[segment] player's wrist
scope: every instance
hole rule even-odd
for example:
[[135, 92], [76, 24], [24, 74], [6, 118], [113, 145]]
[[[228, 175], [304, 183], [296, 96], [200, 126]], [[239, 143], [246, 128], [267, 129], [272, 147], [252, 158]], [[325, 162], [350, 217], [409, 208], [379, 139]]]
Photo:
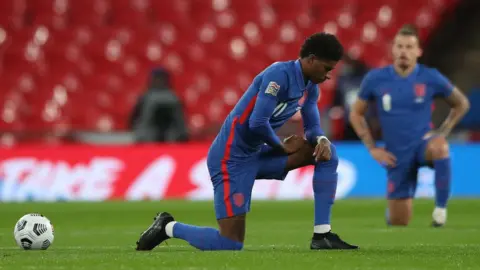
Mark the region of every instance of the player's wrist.
[[316, 139], [317, 144], [320, 144], [322, 140], [327, 140], [325, 141], [330, 142], [328, 138], [327, 137], [322, 135], [323, 136], [317, 136], [317, 141]]
[[440, 127], [436, 132], [436, 133], [445, 137], [446, 137], [450, 134], [451, 130], [450, 128], [444, 127]]

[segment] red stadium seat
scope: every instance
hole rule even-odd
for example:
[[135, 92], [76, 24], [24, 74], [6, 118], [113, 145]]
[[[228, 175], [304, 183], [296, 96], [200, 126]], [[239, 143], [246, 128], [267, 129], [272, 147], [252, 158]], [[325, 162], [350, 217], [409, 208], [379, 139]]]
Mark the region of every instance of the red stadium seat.
[[152, 13], [153, 18], [156, 22], [167, 23], [171, 23], [177, 25], [187, 25], [190, 21], [190, 8], [191, 6], [189, 0], [164, 0], [160, 1], [151, 1], [152, 7]]
[[310, 1], [285, 0], [272, 0], [272, 6], [277, 16], [279, 21], [293, 21], [297, 20], [297, 18], [303, 14], [308, 14], [310, 10]]
[[62, 29], [66, 27], [66, 24], [68, 19], [66, 15], [68, 10], [69, 2], [67, 1], [44, 0], [42, 1], [28, 1], [28, 5], [27, 9], [34, 25], [44, 25], [58, 29]]
[[214, 19], [214, 14], [215, 12], [213, 8], [212, 3], [214, 1], [210, 1], [206, 2], [202, 0], [191, 0], [190, 3], [191, 7], [190, 8], [190, 17], [193, 23], [197, 23], [212, 22]]
[[3, 0], [1, 1], [0, 2], [0, 11], [4, 14], [15, 15], [19, 15], [23, 14], [26, 10], [27, 6], [27, 1], [25, 0]]
[[150, 7], [150, 0], [133, 1], [135, 0], [119, 0], [117, 1], [112, 1], [111, 16], [111, 21], [112, 25], [121, 26], [131, 26], [142, 27], [150, 25], [152, 21], [152, 15]]
[[2, 66], [3, 70], [21, 71], [42, 74], [45, 72], [46, 67], [42, 53], [38, 48], [34, 47], [33, 46], [31, 50], [29, 46], [28, 48], [21, 48], [17, 50], [13, 51], [12, 50], [4, 54], [2, 58]]
[[27, 5], [25, 0], [2, 0], [0, 3], [0, 25], [7, 27], [18, 29], [24, 26], [25, 22], [25, 14]]
[[144, 12], [148, 11], [151, 7], [152, 3], [150, 3], [156, 1], [154, 0], [115, 0], [110, 2], [111, 4], [111, 12], [114, 13], [117, 11], [123, 11], [132, 10], [133, 12], [137, 12], [140, 11]]
[[248, 22], [258, 22], [261, 18], [263, 12], [266, 8], [270, 1], [254, 0], [231, 0], [229, 2], [230, 6], [228, 7], [236, 16], [236, 23], [244, 24]]
[[71, 25], [85, 25], [96, 26], [105, 25], [107, 18], [107, 13], [109, 9], [109, 1], [105, 0], [84, 0], [80, 1], [70, 1], [68, 15], [70, 19], [69, 21]]

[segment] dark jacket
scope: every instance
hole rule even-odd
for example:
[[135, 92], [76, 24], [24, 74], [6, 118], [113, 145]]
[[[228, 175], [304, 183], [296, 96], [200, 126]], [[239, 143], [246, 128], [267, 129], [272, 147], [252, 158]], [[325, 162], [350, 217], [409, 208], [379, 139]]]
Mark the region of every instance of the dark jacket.
[[130, 127], [134, 130], [135, 136], [137, 142], [176, 142], [188, 140], [188, 134], [183, 113], [183, 106], [178, 98], [172, 90], [170, 83], [170, 75], [164, 70], [154, 70], [151, 75], [148, 89], [139, 99], [133, 110], [130, 122]]

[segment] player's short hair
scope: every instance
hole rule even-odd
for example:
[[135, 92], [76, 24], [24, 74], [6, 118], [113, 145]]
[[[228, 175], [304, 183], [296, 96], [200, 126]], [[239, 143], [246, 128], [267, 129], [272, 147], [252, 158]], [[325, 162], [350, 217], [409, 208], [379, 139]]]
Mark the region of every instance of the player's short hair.
[[330, 34], [322, 32], [320, 33], [316, 33], [307, 38], [303, 44], [300, 51], [300, 57], [305, 58], [312, 54], [316, 56], [317, 58], [330, 61], [339, 61], [343, 56], [344, 51], [343, 47], [335, 35]]
[[419, 41], [419, 35], [418, 30], [416, 26], [412, 24], [406, 24], [402, 26], [397, 33], [397, 35], [408, 36], [413, 36], [417, 38]]

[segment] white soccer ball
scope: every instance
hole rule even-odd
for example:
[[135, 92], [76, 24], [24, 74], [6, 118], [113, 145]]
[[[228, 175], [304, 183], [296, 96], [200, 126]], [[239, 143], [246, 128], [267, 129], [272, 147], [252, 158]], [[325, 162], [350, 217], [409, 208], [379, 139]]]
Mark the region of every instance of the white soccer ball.
[[54, 238], [54, 229], [49, 219], [40, 214], [34, 213], [33, 213], [22, 216], [16, 224], [14, 230], [14, 234], [15, 240], [17, 244], [21, 249], [30, 250], [44, 250], [48, 248], [53, 242]]

